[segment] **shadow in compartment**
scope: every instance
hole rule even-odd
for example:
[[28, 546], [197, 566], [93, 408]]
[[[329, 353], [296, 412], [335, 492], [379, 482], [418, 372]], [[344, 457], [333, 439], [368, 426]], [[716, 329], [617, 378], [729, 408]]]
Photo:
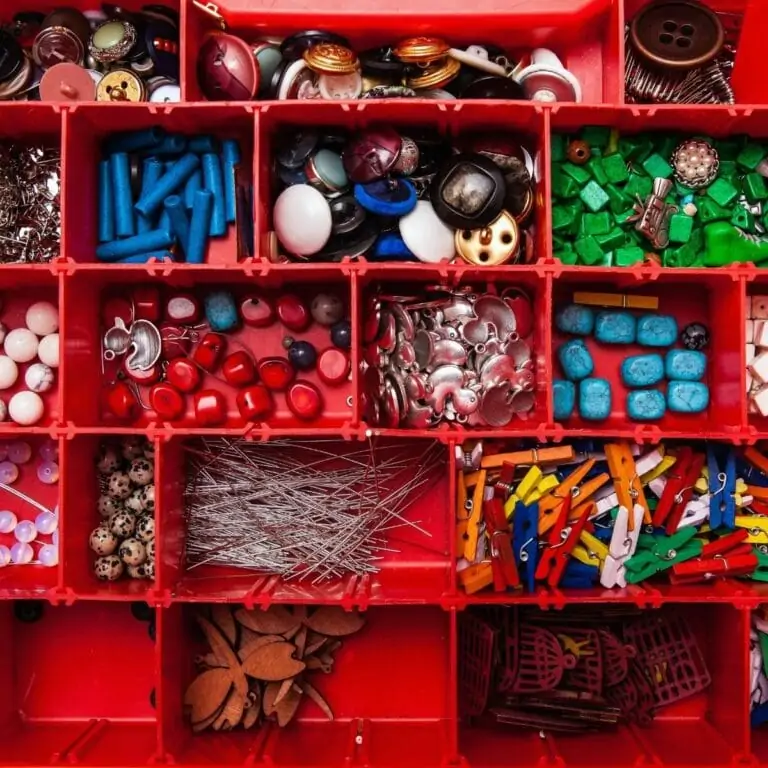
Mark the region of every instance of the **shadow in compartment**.
[[[142, 425], [161, 422], [189, 428], [242, 428], [263, 423], [276, 428], [337, 428], [352, 418], [351, 362], [347, 351], [352, 344], [349, 318], [350, 287], [329, 275], [315, 278], [315, 284], [291, 283], [284, 286], [277, 278], [233, 284], [229, 273], [176, 273], [167, 279], [152, 278], [128, 284], [111, 276], [78, 275], [70, 280], [69, 291], [81, 300], [71, 303], [67, 341], [68, 363], [78, 374], [66, 391], [70, 419], [81, 425]], [[98, 399], [78, 396], [85, 380], [102, 394]], [[137, 353], [125, 346], [128, 338], [136, 343]], [[101, 350], [108, 339], [110, 348]]]
[[[322, 656], [329, 647], [323, 670], [313, 669], [312, 654], [303, 654], [305, 661], [295, 662], [302, 654], [292, 648], [304, 643], [303, 631], [289, 617], [305, 615], [308, 624], [318, 626], [319, 616], [340, 615], [346, 625], [357, 617], [338, 608], [273, 607], [266, 613], [258, 608], [251, 610], [248, 625], [273, 629], [273, 643], [253, 652], [257, 655], [242, 663], [253, 702], [261, 697], [261, 714], [249, 730], [242, 725], [226, 733], [207, 730], [195, 735], [188, 718], [213, 700], [200, 701], [199, 690], [189, 689], [210, 649], [195, 615], [208, 615], [208, 607], [175, 604], [161, 616], [160, 636], [163, 662], [162, 714], [164, 744], [169, 758], [178, 763], [239, 764], [248, 758], [280, 765], [338, 765], [350, 760], [375, 765], [438, 765], [449, 759], [450, 673], [449, 615], [439, 608], [421, 607], [372, 608], [358, 615], [363, 626], [355, 633], [322, 643], [323, 634], [342, 633], [324, 620], [323, 632], [309, 631], [305, 640], [322, 646], [315, 653]], [[318, 692], [334, 717], [331, 721], [316, 700], [301, 694], [295, 714], [283, 728], [262, 713], [280, 682], [260, 683], [264, 658], [282, 657], [285, 650], [295, 655], [289, 671], [284, 661], [272, 666], [271, 678], [292, 674], [299, 689], [306, 680]], [[240, 645], [244, 631], [252, 643], [259, 635], [236, 621], [228, 623], [233, 641], [224, 640], [219, 652], [228, 655], [230, 668], [236, 662], [226, 650]], [[223, 622], [221, 614], [239, 606], [217, 606], [213, 625]], [[392, 650], [398, 649], [396, 665], [391, 663]], [[288, 616], [288, 624], [276, 620]]]
[[522, 274], [511, 279], [505, 277], [459, 285], [412, 283], [381, 283], [370, 279], [364, 291], [361, 322], [363, 349], [361, 405], [366, 424], [392, 429], [421, 429], [453, 425], [459, 428], [488, 427], [529, 430], [546, 421], [547, 388], [549, 379], [544, 344], [548, 314], [544, 283], [536, 275]]
[[[635, 424], [654, 424], [667, 431], [697, 430], [722, 433], [740, 429], [741, 419], [740, 333], [729, 330], [729, 319], [739, 317], [741, 304], [740, 284], [723, 275], [705, 274], [693, 282], [683, 276], [662, 274], [658, 280], [640, 287], [633, 276], [602, 272], [599, 278], [566, 272], [553, 286], [553, 351], [555, 420], [568, 428], [593, 431], [630, 429]], [[659, 367], [660, 377], [653, 372]]]
[[[0, 605], [0, 645], [3, 661], [0, 672], [4, 694], [0, 702], [0, 720], [5, 762], [47, 764], [60, 760], [87, 765], [147, 764], [157, 752], [157, 729], [153, 701], [155, 685], [155, 653], [148, 622], [136, 620], [128, 603], [79, 603], [70, 607], [53, 607], [47, 603], [28, 601], [8, 601]], [[130, 670], [129, 678], [121, 681], [116, 676], [116, 658]]]
[[[393, 114], [387, 103], [368, 101], [352, 112], [335, 103], [317, 103], [311, 117], [299, 103], [285, 103], [260, 115], [260, 175], [257, 214], [260, 230], [275, 230], [277, 239], [268, 240], [264, 258], [310, 263], [362, 256], [375, 263], [414, 264], [436, 267], [450, 262], [482, 268], [534, 261], [545, 252], [544, 205], [539, 159], [544, 117], [532, 106], [511, 110], [480, 103], [459, 109], [425, 101], [409, 104], [407, 112]], [[308, 223], [303, 229], [295, 226], [297, 217]]]
[[671, 764], [724, 764], [745, 749], [746, 654], [734, 652], [744, 635], [747, 613], [726, 605], [701, 604], [642, 611], [632, 607], [573, 608], [553, 613], [524, 608], [471, 609], [459, 617], [459, 697], [462, 720], [459, 737], [460, 753], [474, 766], [506, 764], [512, 749], [522, 765], [536, 765], [554, 755], [566, 765], [635, 765], [639, 760]]
[[766, 621], [766, 608], [764, 604], [752, 612], [751, 618], [749, 648], [750, 668], [750, 709], [751, 741], [752, 753], [763, 763], [768, 755], [768, 695], [768, 652], [768, 621]]
[[747, 417], [750, 425], [761, 432], [768, 430], [768, 283], [763, 275], [757, 274], [753, 282], [747, 283], [747, 293], [745, 305], [745, 344]]
[[315, 602], [435, 601], [449, 589], [449, 546], [446, 525], [449, 515], [447, 449], [434, 441], [420, 440], [407, 443], [378, 438], [359, 443], [337, 440], [272, 440], [261, 443], [232, 438], [171, 441], [162, 448], [163, 475], [160, 496], [163, 513], [161, 584], [181, 598]]

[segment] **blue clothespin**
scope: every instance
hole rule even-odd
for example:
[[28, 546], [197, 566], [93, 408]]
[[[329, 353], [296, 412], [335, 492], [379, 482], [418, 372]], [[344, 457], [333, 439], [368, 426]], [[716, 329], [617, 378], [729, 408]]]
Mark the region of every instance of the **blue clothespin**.
[[741, 457], [736, 458], [736, 468], [737, 476], [743, 479], [749, 485], [760, 487], [768, 487], [768, 477], [761, 471]]
[[596, 566], [589, 566], [574, 559], [570, 559], [567, 565], [559, 585], [560, 588], [587, 589], [595, 585], [599, 577], [599, 568]]
[[530, 593], [535, 591], [535, 576], [538, 560], [538, 520], [539, 516], [538, 503], [527, 505], [520, 501], [515, 506], [514, 514], [512, 520], [513, 531], [512, 546], [520, 580]]
[[710, 511], [709, 523], [712, 530], [722, 528], [735, 529], [736, 506], [735, 502], [736, 488], [736, 462], [733, 450], [728, 450], [723, 471], [721, 469], [714, 447], [707, 446], [707, 464], [709, 477]]
[[768, 703], [764, 703], [759, 705], [752, 710], [751, 715], [751, 727], [756, 727], [765, 724], [768, 720]]

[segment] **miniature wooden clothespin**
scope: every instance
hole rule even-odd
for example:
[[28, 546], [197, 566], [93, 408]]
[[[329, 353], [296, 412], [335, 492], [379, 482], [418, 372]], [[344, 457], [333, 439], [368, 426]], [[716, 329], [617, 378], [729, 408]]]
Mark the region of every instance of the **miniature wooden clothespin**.
[[701, 540], [694, 538], [698, 532], [692, 528], [685, 528], [669, 536], [641, 535], [638, 541], [638, 545], [635, 555], [625, 562], [627, 583], [638, 583], [646, 580], [659, 573], [672, 567], [677, 564], [701, 555], [703, 547]]
[[[690, 500], [704, 464], [705, 458], [703, 454], [693, 452], [692, 448], [684, 447], [678, 453], [677, 461], [665, 479], [659, 502], [653, 516], [653, 527], [665, 527], [668, 534], [674, 533], [678, 528], [684, 514], [686, 506]], [[661, 479], [652, 482], [657, 483], [656, 488], [661, 487]]]
[[545, 581], [551, 587], [555, 587], [559, 584], [571, 553], [577, 544], [594, 504], [586, 507], [580, 518], [575, 521], [569, 521], [572, 501], [570, 495], [563, 502], [556, 522], [549, 534], [548, 545], [541, 554], [536, 572], [536, 579]]
[[538, 561], [538, 503], [528, 505], [518, 502], [514, 511], [512, 524], [513, 528], [512, 546], [518, 573], [526, 588], [531, 593], [535, 591], [535, 577]]
[[494, 589], [498, 592], [504, 591], [509, 587], [518, 587], [520, 583], [511, 541], [510, 530], [501, 499], [495, 497], [484, 502], [483, 511], [490, 547]]
[[741, 529], [706, 544], [704, 544], [700, 557], [673, 565], [670, 577], [671, 582], [675, 584], [699, 583], [718, 577], [744, 575], [751, 574], [758, 566], [758, 559], [751, 545], [747, 543], [748, 533], [745, 529]]
[[633, 512], [631, 520], [627, 507], [620, 506], [614, 525], [608, 552], [603, 565], [600, 581], [601, 585], [607, 588], [627, 586], [625, 562], [634, 555], [637, 547], [645, 510], [639, 503], [632, 507]]
[[[619, 504], [627, 509], [632, 509], [638, 504], [644, 508], [644, 519], [649, 523], [651, 519], [648, 504], [634, 458], [626, 443], [612, 443], [605, 446], [606, 457]], [[629, 521], [630, 525], [634, 527], [634, 519], [630, 516]]]

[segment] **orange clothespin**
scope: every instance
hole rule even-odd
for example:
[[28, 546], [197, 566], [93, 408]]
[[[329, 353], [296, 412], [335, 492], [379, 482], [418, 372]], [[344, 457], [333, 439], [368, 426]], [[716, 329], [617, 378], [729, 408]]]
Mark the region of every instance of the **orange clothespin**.
[[762, 454], [753, 447], [749, 447], [744, 450], [744, 458], [759, 470], [768, 476], [768, 457], [763, 456]]
[[[576, 520], [580, 518], [586, 508], [591, 505], [591, 499], [599, 489], [608, 483], [611, 479], [609, 474], [605, 473], [601, 474], [587, 481], [573, 490], [571, 495], [572, 501], [572, 506], [570, 516], [570, 520]], [[539, 533], [543, 534], [550, 530], [557, 520], [557, 514], [551, 514], [543, 518], [540, 518]]]
[[554, 510], [562, 504], [565, 498], [571, 496], [574, 489], [579, 485], [595, 464], [595, 459], [589, 459], [572, 472], [549, 494], [539, 501], [539, 510], [540, 514], [545, 514]]
[[[605, 445], [604, 449], [609, 469], [614, 485], [619, 505], [628, 509], [633, 509], [638, 504], [644, 508], [644, 522], [651, 522], [648, 504], [634, 458], [629, 447], [626, 443], [611, 443]], [[630, 515], [629, 521], [632, 526], [634, 522]]]
[[512, 548], [511, 535], [504, 509], [503, 501], [499, 497], [494, 498], [484, 502], [483, 512], [490, 544], [492, 572], [495, 591], [500, 592], [504, 591], [509, 587], [520, 587], [520, 581]]
[[464, 543], [463, 550], [463, 556], [472, 563], [475, 559], [479, 534], [479, 528], [482, 517], [483, 502], [485, 490], [487, 474], [487, 470], [480, 470], [478, 481], [475, 485], [471, 503], [472, 505], [468, 519], [466, 521], [466, 531], [462, 538]]
[[493, 575], [491, 563], [486, 561], [479, 563], [473, 564], [458, 572], [458, 578], [459, 584], [463, 587], [467, 594], [473, 594], [480, 591], [493, 584]]

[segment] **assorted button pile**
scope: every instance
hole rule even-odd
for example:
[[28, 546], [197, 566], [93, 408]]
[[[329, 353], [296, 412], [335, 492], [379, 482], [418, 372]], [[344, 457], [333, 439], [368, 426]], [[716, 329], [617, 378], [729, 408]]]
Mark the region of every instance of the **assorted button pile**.
[[368, 424], [390, 427], [430, 428], [445, 422], [470, 426], [504, 427], [515, 418], [528, 419], [533, 414], [536, 402], [534, 351], [533, 347], [534, 309], [531, 299], [523, 289], [508, 287], [499, 294], [475, 292], [471, 287], [456, 289], [437, 287], [423, 295], [413, 296], [390, 295], [382, 291], [368, 298], [365, 308], [363, 334], [365, 417]]
[[736, 262], [762, 262], [768, 259], [768, 209], [762, 210], [768, 198], [768, 143], [741, 135], [722, 139], [689, 138], [674, 134], [645, 133], [625, 136], [607, 127], [594, 126], [583, 128], [578, 135], [552, 134], [552, 155], [553, 233], [555, 257], [566, 264], [628, 267], [648, 260], [669, 267], [723, 266]]
[[469, 595], [491, 587], [497, 592], [520, 588], [531, 593], [545, 586], [552, 588], [623, 588], [665, 575], [675, 585], [705, 583], [722, 578], [742, 577], [762, 582], [768, 579], [768, 458], [754, 448], [739, 449], [710, 443], [695, 447], [671, 442], [645, 448], [628, 442], [602, 443], [588, 439], [568, 445], [517, 445], [510, 448], [487, 441], [457, 447], [457, 502], [458, 580]]
[[225, 237], [237, 217], [238, 199], [236, 171], [241, 161], [240, 145], [233, 139], [220, 140], [210, 135], [187, 136], [177, 133], [168, 133], [160, 127], [112, 135], [103, 146], [104, 157], [99, 164], [99, 205], [97, 261], [126, 264], [144, 263], [152, 259], [161, 261], [185, 258], [186, 263], [199, 264], [205, 262], [209, 238]]
[[89, 535], [89, 547], [98, 556], [93, 565], [95, 577], [103, 581], [116, 581], [126, 574], [129, 578], [155, 580], [155, 466], [154, 445], [141, 437], [128, 437], [119, 442], [109, 443], [102, 446], [96, 461], [99, 478], [100, 495], [97, 504], [102, 521]]
[[[709, 332], [702, 323], [691, 323], [680, 330], [675, 316], [657, 313], [658, 299], [646, 296], [623, 297], [619, 295], [576, 292], [573, 303], [557, 309], [554, 322], [559, 332], [576, 337], [557, 346], [556, 353], [564, 379], [554, 379], [552, 385], [555, 420], [568, 420], [576, 411], [583, 420], [601, 421], [610, 417], [616, 407], [610, 380], [599, 376], [602, 371], [598, 369], [586, 340], [593, 338], [598, 344], [616, 346], [635, 345], [650, 351], [628, 355], [621, 364], [620, 381], [627, 388], [626, 415], [634, 421], [659, 421], [667, 412], [693, 414], [705, 411], [709, 403], [709, 390], [706, 383], [707, 357], [702, 350], [709, 344]], [[593, 309], [593, 304], [602, 307], [621, 307], [623, 303], [631, 309]], [[672, 348], [679, 342], [684, 349]], [[649, 350], [665, 350], [664, 357], [658, 352]]]
[[634, 607], [569, 608], [563, 611], [550, 612], [502, 607], [462, 611], [459, 618], [459, 705], [461, 713], [483, 724], [512, 732], [522, 727], [548, 733], [575, 734], [614, 728], [623, 722], [648, 727], [661, 709], [706, 690], [713, 682], [696, 635], [678, 609], [642, 612]]
[[387, 125], [365, 129], [351, 136], [339, 131], [325, 133], [310, 129], [291, 133], [276, 142], [275, 159], [276, 188], [281, 189], [273, 208], [273, 222], [279, 244], [288, 256], [273, 258], [336, 262], [345, 257], [364, 256], [371, 261], [446, 263], [457, 260], [481, 267], [533, 260], [533, 239], [526, 230], [534, 208], [533, 165], [531, 154], [516, 137], [501, 133], [468, 134], [451, 145], [419, 128], [402, 133]]
[[[35, 456], [32, 445], [23, 441], [0, 443], [0, 506], [12, 505], [13, 509], [4, 508], [0, 510], [0, 568], [12, 565], [39, 565], [45, 567], [55, 567], [59, 561], [59, 514], [57, 505], [50, 509], [37, 498], [48, 486], [57, 486], [59, 480], [58, 445], [54, 440], [46, 440], [40, 444]], [[20, 485], [26, 489], [28, 493], [21, 492]]]
[[[351, 328], [344, 301], [333, 293], [316, 293], [308, 303], [295, 294], [285, 292], [272, 299], [265, 293], [249, 292], [238, 295], [228, 290], [209, 290], [200, 297], [190, 292], [168, 291], [163, 295], [157, 286], [140, 286], [125, 295], [108, 297], [101, 313], [107, 325], [103, 335], [103, 355], [107, 365], [106, 406], [112, 416], [127, 422], [136, 420], [144, 408], [165, 423], [187, 418], [200, 427], [222, 426], [231, 418], [226, 393], [235, 391], [236, 408], [244, 422], [267, 422], [276, 410], [276, 397], [283, 396], [288, 409], [298, 420], [310, 422], [321, 416], [326, 406], [322, 388], [308, 378], [297, 378], [297, 374], [315, 378], [324, 387], [339, 387], [347, 383], [351, 370]], [[279, 355], [264, 349], [263, 332], [279, 323], [285, 331]], [[320, 326], [327, 341], [321, 350], [301, 335]], [[191, 396], [193, 411], [190, 415], [187, 396]], [[224, 385], [224, 389], [212, 386], [214, 382]]]
[[543, 102], [581, 101], [582, 94], [580, 82], [563, 64], [553, 51], [541, 48], [514, 59], [508, 52], [494, 45], [472, 45], [466, 48], [455, 48], [441, 38], [421, 36], [403, 39], [395, 44], [355, 51], [347, 39], [333, 32], [316, 30], [300, 32], [277, 42], [275, 38], [259, 39], [257, 34], [236, 35], [216, 29], [206, 36], [198, 53], [197, 66], [198, 81], [205, 99], [221, 101], [316, 99], [333, 100], [399, 98], [531, 100]]
[[47, 14], [33, 10], [20, 12], [11, 17], [0, 17], [0, 99], [87, 102], [180, 102], [179, 73], [179, 16], [177, 11], [163, 5], [147, 4], [135, 13], [116, 6], [109, 6], [109, 13], [97, 6], [84, 12], [72, 7], [59, 7]]
[[[33, 426], [45, 417], [46, 403], [41, 395], [53, 390], [56, 382], [56, 370], [59, 366], [59, 315], [57, 307], [45, 300], [29, 304], [24, 314], [23, 326], [18, 324], [19, 317], [16, 312], [7, 312], [0, 314], [4, 321], [0, 323], [0, 342], [3, 346], [3, 352], [0, 356], [0, 392], [15, 390], [11, 396], [0, 398], [0, 421], [10, 420], [21, 426]], [[23, 387], [19, 388], [19, 379], [23, 376]]]

